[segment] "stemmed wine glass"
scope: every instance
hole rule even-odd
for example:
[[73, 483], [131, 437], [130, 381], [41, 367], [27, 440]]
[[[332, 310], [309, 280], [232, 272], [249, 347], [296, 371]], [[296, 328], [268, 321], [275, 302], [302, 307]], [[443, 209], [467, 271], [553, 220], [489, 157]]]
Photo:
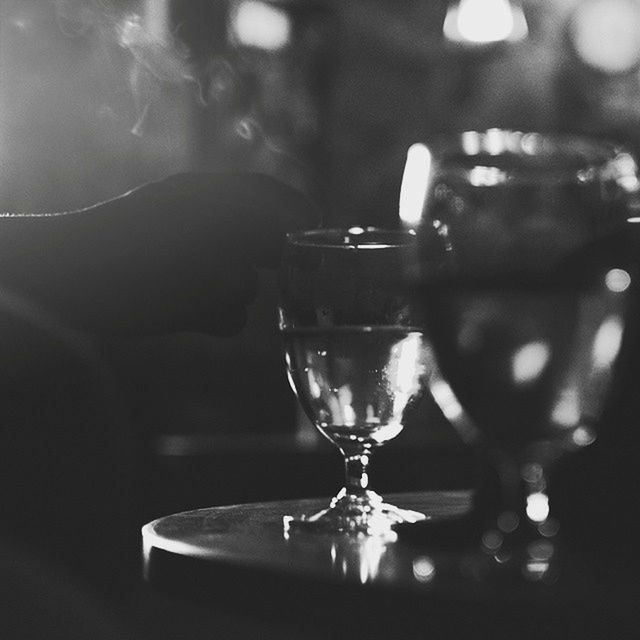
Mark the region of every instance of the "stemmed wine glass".
[[592, 444], [613, 377], [625, 326], [625, 301], [632, 279], [624, 233], [629, 192], [638, 188], [634, 158], [611, 144], [576, 137], [492, 130], [484, 132], [470, 132], [429, 145], [430, 162], [420, 239], [425, 261], [436, 236], [448, 255], [446, 276], [424, 279], [422, 290], [427, 316], [426, 324], [438, 365], [431, 370], [430, 387], [434, 398], [453, 425], [485, 444], [502, 479], [502, 505], [481, 535], [483, 550], [495, 567], [514, 567], [528, 579], [537, 581], [555, 578], [559, 522], [550, 509], [547, 467], [565, 453]]
[[289, 380], [305, 412], [321, 433], [337, 447], [344, 457], [346, 484], [326, 509], [318, 513], [286, 518], [285, 525], [289, 529], [370, 534], [390, 534], [393, 524], [424, 519], [423, 514], [386, 504], [369, 486], [369, 463], [375, 450], [397, 436], [402, 430], [406, 413], [424, 393], [433, 356], [422, 334], [418, 308], [404, 282], [408, 267], [416, 260], [416, 236], [411, 232], [355, 227], [350, 229], [322, 229], [296, 233], [289, 235], [283, 261], [279, 323], [284, 342]]

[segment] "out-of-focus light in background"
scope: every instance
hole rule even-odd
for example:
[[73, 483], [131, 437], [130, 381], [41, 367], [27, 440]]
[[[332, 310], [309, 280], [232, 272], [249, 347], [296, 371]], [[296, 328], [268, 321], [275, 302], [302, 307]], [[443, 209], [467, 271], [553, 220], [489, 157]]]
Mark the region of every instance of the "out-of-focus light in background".
[[400, 191], [399, 215], [402, 222], [408, 226], [416, 225], [421, 221], [431, 179], [431, 171], [432, 157], [429, 148], [421, 143], [415, 143], [408, 150]]
[[241, 46], [253, 47], [270, 51], [282, 49], [289, 44], [291, 35], [291, 26], [288, 14], [282, 9], [272, 4], [256, 0], [245, 0], [236, 7], [231, 19], [230, 29], [232, 38]]
[[611, 74], [627, 73], [640, 63], [640, 4], [634, 0], [591, 0], [578, 6], [570, 23], [570, 31], [576, 52], [583, 62], [597, 70]]
[[525, 38], [528, 32], [527, 24], [521, 5], [507, 0], [456, 0], [449, 6], [444, 24], [443, 31], [446, 38], [455, 42], [472, 45], [479, 45], [495, 43], [505, 41], [516, 41]]

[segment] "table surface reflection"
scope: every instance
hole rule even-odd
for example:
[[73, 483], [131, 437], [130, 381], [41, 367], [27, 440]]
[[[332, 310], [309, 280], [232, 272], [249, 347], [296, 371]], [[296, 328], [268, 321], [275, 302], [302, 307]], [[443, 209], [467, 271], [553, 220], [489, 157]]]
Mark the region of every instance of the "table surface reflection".
[[[244, 614], [251, 610], [287, 618], [323, 617], [344, 629], [357, 610], [360, 620], [356, 635], [364, 631], [362, 619], [367, 619], [367, 633], [376, 637], [394, 637], [398, 618], [402, 618], [405, 637], [420, 637], [427, 627], [436, 638], [442, 632], [477, 638], [481, 628], [492, 637], [506, 637], [516, 629], [520, 637], [599, 637], [614, 630], [619, 634], [638, 627], [635, 603], [640, 593], [635, 581], [591, 573], [588, 559], [572, 557], [568, 571], [552, 584], [535, 584], [523, 579], [514, 583], [487, 582], [474, 573], [471, 559], [479, 554], [449, 546], [433, 545], [400, 535], [398, 539], [299, 532], [284, 533], [283, 516], [315, 512], [327, 505], [326, 498], [214, 507], [174, 514], [149, 523], [142, 529], [145, 577], [153, 584], [205, 602], [231, 606], [234, 602]], [[392, 504], [427, 513], [433, 523], [465, 515], [471, 508], [472, 493], [464, 491], [436, 491], [385, 496]]]

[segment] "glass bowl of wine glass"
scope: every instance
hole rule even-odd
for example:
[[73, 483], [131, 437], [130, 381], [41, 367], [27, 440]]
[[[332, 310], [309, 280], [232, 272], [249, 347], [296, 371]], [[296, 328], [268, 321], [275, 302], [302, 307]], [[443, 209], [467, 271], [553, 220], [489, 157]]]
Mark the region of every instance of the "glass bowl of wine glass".
[[424, 514], [389, 505], [370, 488], [369, 465], [373, 452], [400, 434], [407, 414], [423, 395], [433, 358], [421, 328], [420, 308], [406, 283], [410, 266], [416, 259], [416, 235], [412, 232], [355, 227], [350, 229], [319, 229], [289, 235], [282, 265], [279, 325], [283, 339], [289, 380], [305, 412], [320, 432], [338, 448], [345, 460], [345, 486], [321, 513], [286, 518], [287, 529], [364, 534], [390, 534], [394, 524], [424, 519]]
[[630, 154], [609, 143], [578, 137], [493, 130], [450, 137], [428, 146], [431, 158], [422, 225], [418, 230], [423, 261], [428, 259], [434, 235], [443, 243], [448, 257], [445, 275], [424, 279], [422, 287], [427, 332], [437, 360], [429, 381], [432, 395], [452, 424], [486, 448], [502, 481], [501, 505], [481, 532], [481, 546], [491, 566], [512, 568], [532, 581], [556, 579], [559, 523], [549, 500], [548, 467], [565, 454], [595, 441], [600, 418], [612, 385], [625, 329], [626, 309], [633, 273], [627, 223], [629, 199], [638, 189], [637, 168]]

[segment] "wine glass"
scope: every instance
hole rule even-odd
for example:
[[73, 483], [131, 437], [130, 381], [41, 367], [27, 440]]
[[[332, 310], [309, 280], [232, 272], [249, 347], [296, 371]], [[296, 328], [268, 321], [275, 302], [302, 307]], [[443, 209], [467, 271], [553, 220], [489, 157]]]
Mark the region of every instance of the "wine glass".
[[625, 228], [630, 193], [639, 189], [634, 158], [610, 143], [569, 136], [491, 130], [484, 132], [470, 132], [429, 145], [430, 163], [422, 225], [418, 232], [425, 261], [429, 256], [436, 236], [448, 255], [446, 276], [424, 279], [422, 290], [427, 316], [426, 325], [439, 367], [431, 368], [430, 388], [437, 403], [455, 427], [485, 445], [502, 480], [502, 504], [480, 537], [490, 567], [514, 567], [532, 581], [556, 579], [558, 519], [552, 514], [548, 491], [548, 467], [565, 453], [591, 444], [611, 386], [625, 328], [625, 303], [632, 279]]
[[416, 521], [425, 518], [424, 514], [386, 504], [369, 485], [369, 463], [374, 452], [402, 431], [406, 413], [423, 395], [433, 356], [424, 338], [419, 312], [405, 283], [409, 267], [416, 260], [416, 236], [411, 232], [355, 227], [347, 230], [323, 229], [296, 233], [289, 235], [283, 261], [279, 323], [284, 343], [288, 375], [291, 385], [307, 415], [322, 434], [338, 448], [344, 457], [346, 481], [344, 487], [325, 510], [315, 514], [286, 518], [285, 527], [294, 529], [371, 534], [392, 534], [391, 527], [396, 523]]

